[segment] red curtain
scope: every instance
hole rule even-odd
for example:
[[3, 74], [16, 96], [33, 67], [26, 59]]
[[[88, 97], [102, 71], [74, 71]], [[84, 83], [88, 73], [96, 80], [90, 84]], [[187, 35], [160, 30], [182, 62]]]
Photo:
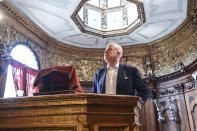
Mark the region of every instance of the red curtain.
[[16, 92], [20, 92], [22, 91], [24, 92], [23, 96], [33, 96], [33, 93], [35, 93], [39, 92], [37, 88], [35, 89], [33, 89], [33, 84], [36, 77], [38, 73], [39, 72], [15, 60], [11, 60], [11, 64], [12, 68], [13, 78], [16, 91]]
[[26, 67], [26, 96], [33, 96], [33, 93], [38, 93], [39, 92], [38, 88], [34, 88], [33, 90], [33, 85], [36, 77], [38, 73], [38, 72], [30, 68]]
[[25, 74], [25, 69], [23, 65], [23, 64], [20, 63], [14, 60], [11, 60], [12, 70], [13, 77], [14, 83], [16, 90], [16, 91], [21, 90], [26, 91], [24, 90], [25, 88], [25, 81], [26, 81], [24, 76]]
[[[44, 84], [43, 77], [44, 77], [48, 76], [51, 72], [56, 71], [58, 71], [66, 74], [67, 72], [69, 75], [70, 84], [69, 88], [70, 90], [74, 90], [76, 94], [77, 93], [83, 93], [83, 88], [81, 86], [77, 76], [76, 69], [74, 66], [56, 66], [48, 68], [47, 68], [39, 71], [39, 73], [35, 81], [34, 86], [34, 87], [38, 87]], [[62, 77], [61, 75], [57, 76], [58, 75], [54, 73], [53, 76], [49, 76], [53, 79], [50, 79], [57, 84], [58, 83], [65, 83], [65, 81], [61, 81], [65, 79], [60, 78], [58, 77]]]

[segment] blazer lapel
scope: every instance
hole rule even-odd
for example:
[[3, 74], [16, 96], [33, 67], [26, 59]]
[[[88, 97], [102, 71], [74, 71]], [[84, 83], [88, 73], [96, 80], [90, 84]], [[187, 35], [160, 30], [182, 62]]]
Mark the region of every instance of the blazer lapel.
[[125, 78], [124, 77], [124, 66], [120, 64], [119, 63], [118, 73], [116, 87], [116, 91], [118, 91], [119, 86], [120, 88], [120, 83], [121, 79]]
[[102, 84], [101, 88], [101, 92], [104, 93], [105, 93], [105, 83], [106, 77], [107, 67], [105, 67], [101, 77], [101, 86]]

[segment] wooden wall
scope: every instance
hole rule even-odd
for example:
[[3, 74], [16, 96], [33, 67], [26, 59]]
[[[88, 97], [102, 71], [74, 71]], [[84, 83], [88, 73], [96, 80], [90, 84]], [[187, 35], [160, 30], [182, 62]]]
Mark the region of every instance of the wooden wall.
[[[149, 82], [149, 86], [152, 92], [150, 97], [145, 106], [144, 110], [143, 115], [145, 118], [143, 119], [144, 131], [196, 131], [197, 129], [197, 80], [196, 82], [197, 74], [197, 61], [196, 59], [193, 63], [186, 67], [176, 72], [160, 77], [156, 77]], [[164, 120], [159, 122], [158, 120], [159, 116], [164, 118]], [[156, 109], [156, 105], [153, 101], [155, 100], [157, 103], [157, 107]]]

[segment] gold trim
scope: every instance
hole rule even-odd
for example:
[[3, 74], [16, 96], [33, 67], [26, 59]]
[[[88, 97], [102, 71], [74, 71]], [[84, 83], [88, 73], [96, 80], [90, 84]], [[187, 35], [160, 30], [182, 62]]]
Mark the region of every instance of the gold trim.
[[[113, 104], [112, 102], [120, 101], [124, 102], [133, 101], [133, 102], [138, 100], [139, 97], [137, 96], [132, 96], [118, 95], [120, 97], [117, 97], [117, 95], [112, 95], [100, 94], [88, 93], [90, 94], [65, 94], [59, 95], [61, 94], [56, 95], [38, 96], [30, 97], [26, 98], [28, 97], [9, 98], [0, 98], [0, 104], [2, 104], [2, 107], [1, 105], [0, 109], [6, 107], [6, 104], [28, 104], [28, 105], [25, 106], [30, 106], [29, 104], [34, 104], [40, 102], [44, 102], [48, 103], [49, 102], [53, 102], [56, 106], [57, 102], [62, 102], [63, 106], [65, 101], [65, 100], [70, 101], [71, 104], [73, 104], [73, 102], [77, 102], [76, 100], [80, 99], [80, 101], [87, 100], [87, 102], [89, 98], [96, 100], [99, 104], [99, 101], [104, 99], [107, 100], [105, 101], [109, 104], [107, 101], [109, 101]], [[45, 105], [41, 105], [42, 106], [47, 106]], [[39, 105], [37, 105], [37, 106], [41, 106]], [[68, 102], [67, 103], [68, 105]]]
[[[8, 116], [0, 116], [0, 120], [2, 118], [13, 118], [28, 117], [37, 117], [52, 116], [66, 116], [79, 115], [77, 116], [82, 115], [113, 115], [117, 116], [115, 115], [121, 116], [119, 115], [124, 115], [128, 116], [129, 115], [133, 115], [134, 117], [135, 113], [120, 113], [116, 112], [112, 113], [106, 112], [107, 113], [103, 112], [102, 113], [96, 112], [88, 112], [88, 114], [85, 110], [84, 112], [80, 112], [68, 113], [59, 113], [55, 112], [57, 113], [43, 114], [35, 114], [23, 115], [25, 114], [20, 115], [12, 114]], [[10, 111], [10, 108], [9, 109]]]

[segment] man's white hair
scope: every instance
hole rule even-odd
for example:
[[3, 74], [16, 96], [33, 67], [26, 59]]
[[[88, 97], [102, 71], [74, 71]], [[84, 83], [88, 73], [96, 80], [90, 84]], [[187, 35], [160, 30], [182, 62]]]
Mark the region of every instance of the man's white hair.
[[108, 48], [108, 46], [113, 44], [117, 52], [120, 52], [120, 59], [122, 57], [123, 53], [122, 45], [121, 47], [119, 44], [112, 42], [113, 43], [109, 43], [107, 46]]

